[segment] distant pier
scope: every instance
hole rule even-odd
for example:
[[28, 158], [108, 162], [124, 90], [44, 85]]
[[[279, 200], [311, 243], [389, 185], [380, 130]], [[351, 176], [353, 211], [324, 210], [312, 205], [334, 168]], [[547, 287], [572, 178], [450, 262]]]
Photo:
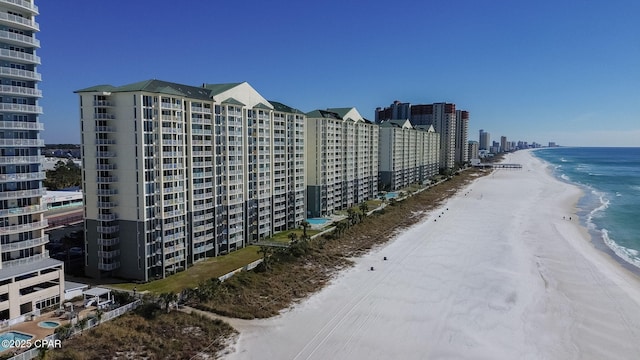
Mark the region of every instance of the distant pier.
[[495, 164], [491, 163], [485, 164], [481, 163], [481, 164], [474, 165], [474, 167], [477, 167], [485, 169], [485, 168], [500, 169], [522, 169], [522, 165], [521, 164], [509, 163], [497, 163]]

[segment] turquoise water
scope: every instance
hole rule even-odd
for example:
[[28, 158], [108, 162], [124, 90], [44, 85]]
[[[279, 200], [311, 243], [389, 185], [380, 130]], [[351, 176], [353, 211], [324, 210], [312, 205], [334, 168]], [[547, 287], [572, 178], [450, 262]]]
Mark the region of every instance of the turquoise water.
[[312, 225], [323, 225], [332, 220], [324, 218], [323, 218], [310, 218], [305, 220]]
[[60, 324], [60, 323], [53, 321], [44, 321], [39, 323], [38, 322], [38, 326], [45, 328], [56, 328], [61, 325]]
[[533, 155], [555, 166], [555, 175], [566, 181], [580, 185], [585, 191], [585, 196], [579, 201], [580, 215], [596, 242], [603, 243], [624, 261], [640, 268], [640, 148], [550, 148], [534, 151]]
[[394, 192], [389, 192], [385, 194], [385, 198], [387, 199], [396, 198], [398, 195], [398, 193]]
[[28, 340], [33, 338], [33, 336], [31, 335], [26, 334], [14, 331], [11, 331], [0, 334], [0, 351], [3, 351], [8, 349], [9, 348], [2, 345], [2, 344], [4, 340]]

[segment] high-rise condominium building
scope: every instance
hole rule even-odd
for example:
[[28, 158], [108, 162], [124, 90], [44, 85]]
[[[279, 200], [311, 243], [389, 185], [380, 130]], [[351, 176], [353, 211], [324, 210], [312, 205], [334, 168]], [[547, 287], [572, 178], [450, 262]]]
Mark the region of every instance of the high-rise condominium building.
[[336, 109], [318, 110], [307, 113], [306, 144], [307, 213], [309, 217], [327, 216], [337, 210], [346, 209], [376, 196], [378, 188], [378, 143], [379, 127], [362, 117], [355, 108], [334, 108]]
[[440, 134], [440, 167], [449, 169], [455, 167], [456, 157], [456, 113], [455, 104], [449, 103], [436, 103], [425, 105], [411, 105], [411, 116], [410, 120], [413, 125], [433, 125], [436, 132]]
[[412, 126], [408, 120], [389, 120], [381, 123], [379, 132], [379, 163], [380, 185], [382, 190], [396, 190], [417, 183], [425, 184], [431, 177], [439, 173], [439, 144], [440, 138], [432, 126]]
[[456, 126], [455, 155], [456, 163], [459, 165], [463, 165], [469, 161], [468, 143], [468, 134], [469, 112], [462, 110], [456, 110]]
[[[465, 120], [457, 127], [456, 113], [455, 104], [449, 103], [439, 103], [416, 105], [412, 105], [395, 101], [391, 106], [383, 109], [379, 108], [376, 109], [376, 123], [388, 120], [404, 120], [409, 119], [413, 126], [433, 126], [435, 130], [440, 136], [440, 158], [439, 163], [442, 168], [453, 168], [456, 164], [457, 159], [463, 160], [466, 152], [462, 147], [466, 147], [467, 137], [467, 129], [465, 124], [468, 124], [469, 117], [469, 113], [465, 111]], [[465, 138], [461, 146], [458, 139]], [[459, 157], [455, 157], [459, 150]], [[457, 134], [460, 128], [461, 133]]]
[[42, 76], [36, 71], [41, 59], [35, 54], [41, 43], [34, 37], [40, 26], [34, 21], [39, 9], [32, 0], [0, 0], [0, 213], [0, 320], [20, 321], [20, 317], [34, 311], [60, 303], [64, 295], [63, 263], [49, 258], [45, 245], [49, 238], [44, 232], [47, 222], [43, 215], [46, 208], [42, 200], [43, 192], [42, 181], [45, 177], [42, 165], [41, 147], [45, 145], [39, 134], [44, 129], [37, 117], [43, 112], [37, 101], [42, 95], [37, 86]]
[[485, 132], [482, 128], [480, 131], [479, 129], [479, 150], [490, 150], [491, 145], [490, 134], [489, 132]]
[[476, 141], [468, 141], [468, 149], [469, 159], [478, 159], [479, 157], [479, 143]]
[[247, 83], [211, 84], [195, 87], [156, 80], [149, 80], [119, 87], [97, 86], [77, 91], [80, 96], [87, 247], [86, 273], [92, 277], [113, 276], [144, 280], [162, 277], [185, 268], [202, 259], [235, 250], [277, 232], [297, 226], [304, 218], [304, 114], [285, 105], [267, 101]]

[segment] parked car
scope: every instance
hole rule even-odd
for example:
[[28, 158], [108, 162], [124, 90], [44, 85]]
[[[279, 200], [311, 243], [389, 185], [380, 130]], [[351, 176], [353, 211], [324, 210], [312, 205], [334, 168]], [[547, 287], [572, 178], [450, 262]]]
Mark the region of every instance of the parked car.
[[84, 252], [82, 248], [80, 247], [71, 247], [69, 250], [69, 254], [72, 256], [81, 256], [83, 253]]

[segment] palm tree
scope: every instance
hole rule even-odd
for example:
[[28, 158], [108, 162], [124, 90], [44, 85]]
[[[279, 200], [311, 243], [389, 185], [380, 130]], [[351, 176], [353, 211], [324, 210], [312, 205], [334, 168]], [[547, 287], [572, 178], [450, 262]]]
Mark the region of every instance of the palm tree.
[[295, 232], [291, 232], [288, 234], [289, 240], [290, 238], [290, 243], [294, 243], [297, 239], [297, 234]]
[[310, 225], [310, 223], [305, 220], [303, 220], [300, 224], [301, 229], [302, 227], [303, 233], [303, 238], [305, 239], [309, 238], [307, 236], [307, 229]]
[[355, 210], [352, 209], [354, 208], [349, 208], [348, 210], [347, 208], [348, 220], [349, 220], [348, 225], [350, 226], [354, 224], [355, 222]]
[[257, 252], [263, 256], [263, 265], [266, 272], [270, 269], [270, 263], [269, 259], [272, 254], [273, 250], [271, 247], [267, 246], [260, 246], [260, 247]]
[[171, 303], [176, 301], [177, 299], [177, 294], [171, 292], [168, 292], [160, 294], [160, 300], [164, 303], [166, 312], [169, 313], [170, 311], [170, 307]]
[[363, 216], [366, 216], [369, 209], [368, 204], [365, 202], [364, 202], [360, 204], [359, 207], [361, 211]]

